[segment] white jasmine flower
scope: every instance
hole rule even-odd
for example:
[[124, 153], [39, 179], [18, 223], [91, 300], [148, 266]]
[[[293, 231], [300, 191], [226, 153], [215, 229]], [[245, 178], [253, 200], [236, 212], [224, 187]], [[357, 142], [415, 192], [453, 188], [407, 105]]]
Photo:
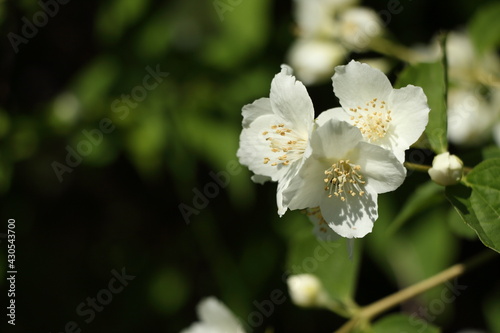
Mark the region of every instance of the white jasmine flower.
[[433, 158], [432, 167], [428, 171], [430, 178], [436, 183], [443, 186], [453, 185], [458, 183], [462, 177], [463, 173], [463, 162], [455, 155], [450, 155], [448, 151], [437, 155]]
[[282, 191], [287, 188], [289, 181], [297, 174], [307, 150], [309, 138], [314, 125], [314, 111], [312, 102], [304, 85], [291, 75], [291, 68], [287, 66], [282, 66], [282, 70], [272, 79], [270, 97], [259, 99], [252, 103], [243, 107], [243, 128], [240, 138], [240, 144], [237, 154], [241, 164], [247, 165], [256, 175], [253, 179], [259, 182], [267, 180], [278, 181], [277, 201], [279, 214], [283, 215], [286, 210], [282, 200]]
[[300, 38], [293, 44], [288, 53], [288, 61], [295, 70], [298, 78], [306, 85], [313, 84], [328, 79], [333, 75], [335, 66], [343, 63], [348, 51], [340, 44], [330, 40], [322, 39], [310, 39]]
[[391, 151], [364, 141], [360, 130], [346, 122], [335, 119], [330, 119], [319, 126], [313, 133], [310, 140], [311, 154], [305, 160], [300, 172], [292, 180], [284, 193], [284, 198], [290, 209], [301, 209], [319, 207], [322, 215], [332, 229], [342, 237], [351, 238], [363, 237], [372, 230], [373, 224], [378, 217], [377, 204], [377, 194], [392, 191], [401, 185], [405, 177], [405, 169]]
[[316, 276], [309, 274], [300, 274], [296, 275], [293, 275], [287, 278], [287, 282], [289, 293], [293, 303], [298, 306], [305, 307], [326, 307], [331, 302], [329, 297], [321, 282]]
[[234, 315], [224, 304], [214, 297], [208, 297], [200, 302], [197, 307], [197, 313], [200, 321], [194, 323], [188, 328], [181, 331], [181, 333], [246, 333], [238, 320]]
[[389, 79], [382, 72], [367, 65], [352, 60], [348, 65], [336, 67], [336, 72], [332, 79], [334, 93], [339, 98], [342, 108], [330, 109], [318, 117], [318, 124], [333, 116], [346, 121], [360, 129], [365, 140], [382, 147], [391, 150], [401, 163], [404, 162], [404, 151], [420, 137], [428, 122], [428, 114], [430, 110], [427, 103], [427, 99], [422, 88], [411, 85], [400, 89], [393, 89]]
[[367, 49], [373, 39], [380, 36], [384, 30], [382, 21], [375, 11], [371, 9], [362, 7], [352, 7], [340, 13], [338, 21], [340, 33], [340, 39], [344, 42], [347, 47], [357, 51], [362, 51]]
[[496, 115], [492, 105], [480, 94], [479, 87], [477, 89], [463, 88], [450, 88], [448, 95], [448, 113], [447, 111], [448, 124], [447, 135], [450, 142], [459, 145], [474, 145], [479, 144], [487, 140], [490, 136], [492, 124], [494, 123]]

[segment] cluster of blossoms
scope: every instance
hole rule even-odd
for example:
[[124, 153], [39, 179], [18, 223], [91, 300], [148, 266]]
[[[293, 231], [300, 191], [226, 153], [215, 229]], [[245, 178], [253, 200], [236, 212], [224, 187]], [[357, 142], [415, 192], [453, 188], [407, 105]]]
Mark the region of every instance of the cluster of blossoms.
[[287, 58], [289, 63], [295, 70], [298, 78], [306, 85], [312, 84], [326, 80], [333, 75], [334, 66], [342, 64], [350, 52], [363, 52], [368, 50], [370, 45], [374, 39], [379, 37], [384, 33], [383, 22], [373, 9], [358, 6], [359, 0], [295, 0], [295, 10], [296, 30], [298, 37], [290, 48]]
[[496, 144], [500, 146], [500, 100], [500, 59], [494, 51], [480, 53], [476, 50], [469, 35], [465, 32], [459, 31], [453, 31], [448, 34], [447, 43], [447, 53], [450, 85], [448, 95], [448, 137], [451, 142], [457, 145], [475, 145], [483, 143], [492, 137], [492, 133]]
[[410, 85], [400, 89], [394, 89], [385, 74], [369, 66], [352, 60], [348, 65], [336, 67], [332, 78], [334, 94], [338, 97], [341, 107], [326, 110], [315, 119], [313, 104], [304, 85], [293, 76], [290, 67], [283, 65], [281, 71], [272, 80], [269, 98], [263, 98], [243, 107], [243, 128], [240, 138], [240, 146], [237, 154], [241, 163], [247, 166], [254, 173], [253, 180], [259, 183], [270, 181], [277, 182], [277, 199], [278, 213], [281, 217], [288, 210], [307, 209], [311, 220], [315, 225], [315, 233], [322, 238], [331, 231], [345, 238], [361, 238], [371, 231], [378, 216], [377, 199], [378, 194], [395, 190], [403, 183], [406, 171], [403, 165], [405, 150], [419, 138], [427, 125], [429, 109], [426, 96], [421, 88]]

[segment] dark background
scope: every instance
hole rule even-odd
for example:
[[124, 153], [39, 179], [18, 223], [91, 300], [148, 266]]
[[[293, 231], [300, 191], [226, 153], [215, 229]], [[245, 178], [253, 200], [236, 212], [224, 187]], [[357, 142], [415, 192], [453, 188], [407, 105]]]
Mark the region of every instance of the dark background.
[[[10, 32], [22, 35], [23, 17], [31, 19], [40, 8], [36, 1], [0, 1], [0, 232], [6, 232], [8, 218], [16, 219], [16, 327], [8, 326], [4, 315], [1, 332], [62, 332], [67, 322], [75, 321], [84, 332], [178, 332], [196, 319], [195, 306], [204, 296], [214, 295], [223, 300], [244, 321], [254, 307], [251, 302], [266, 300], [273, 289], [287, 290], [281, 279], [287, 255], [286, 218], [279, 219], [276, 214], [274, 185], [259, 186], [249, 182], [250, 173], [243, 166], [220, 193], [186, 223], [179, 211], [179, 204], [192, 205], [194, 188], [202, 190], [212, 179], [209, 173], [225, 171], [229, 161], [235, 161], [241, 122], [241, 106], [268, 95], [270, 83], [294, 38], [291, 1], [257, 1], [253, 8], [244, 0], [220, 21], [211, 1], [142, 1], [138, 0], [86, 1], [74, 0], [60, 6], [58, 13], [15, 53], [7, 37]], [[401, 0], [404, 12], [393, 16], [388, 27], [395, 39], [408, 46], [429, 41], [439, 30], [463, 27], [476, 8], [487, 1], [457, 1]], [[470, 288], [456, 301], [452, 315], [435, 321], [451, 333], [463, 327], [487, 328], [481, 313], [482, 300], [497, 280], [483, 267], [459, 280]], [[299, 310], [287, 299], [255, 332], [264, 332], [265, 327], [274, 327], [275, 332], [331, 332], [344, 320], [323, 310]], [[59, 182], [52, 167], [54, 160], [64, 164], [68, 145], [74, 147], [83, 140], [82, 131], [96, 129], [104, 116], [110, 118], [117, 127], [86, 158]], [[396, 286], [367, 253], [363, 253], [356, 300], [363, 305], [395, 291]], [[142, 83], [147, 68], [158, 66], [169, 74], [123, 122], [109, 108], [113, 101]], [[114, 269], [136, 277], [88, 324], [75, 312], [78, 305], [107, 287]], [[336, 105], [329, 82], [308, 88], [317, 111]], [[458, 261], [482, 250], [481, 242], [459, 240], [454, 257]], [[1, 280], [2, 307], [6, 306], [6, 239], [2, 239]], [[411, 175], [405, 191], [385, 199], [397, 205], [423, 178]], [[388, 2], [371, 0], [361, 3], [378, 11], [386, 8]], [[246, 19], [238, 25], [229, 18], [233, 15]]]

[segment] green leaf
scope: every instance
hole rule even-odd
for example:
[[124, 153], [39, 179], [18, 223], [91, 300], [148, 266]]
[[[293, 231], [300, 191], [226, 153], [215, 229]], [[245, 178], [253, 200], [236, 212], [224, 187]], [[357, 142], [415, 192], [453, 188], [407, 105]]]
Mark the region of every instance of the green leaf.
[[480, 54], [491, 50], [500, 45], [500, 20], [498, 19], [500, 16], [500, 3], [496, 2], [491, 2], [491, 3], [484, 5], [475, 12], [469, 23], [469, 32], [473, 43]]
[[450, 229], [453, 233], [459, 237], [464, 238], [469, 240], [473, 240], [477, 239], [477, 235], [473, 228], [472, 228], [466, 223], [464, 221], [462, 217], [455, 209], [450, 207], [447, 218], [448, 225]]
[[372, 333], [437, 333], [442, 331], [439, 328], [433, 325], [414, 315], [409, 316], [401, 314], [393, 314], [384, 317], [375, 322], [372, 327]]
[[[394, 275], [400, 286], [409, 286], [437, 273], [448, 267], [456, 260], [457, 254], [457, 239], [454, 235], [450, 233], [446, 220], [448, 209], [440, 205], [426, 210], [421, 214], [412, 219], [412, 223], [396, 235], [387, 239], [386, 259], [390, 264]], [[440, 288], [432, 288], [417, 298], [423, 302], [430, 301], [439, 296]], [[452, 310], [448, 306], [445, 311]]]
[[467, 184], [472, 188], [472, 192], [470, 196], [470, 201], [471, 207], [477, 218], [478, 224], [475, 228], [482, 230], [481, 234], [478, 234], [483, 243], [494, 250], [500, 253], [500, 158], [493, 158], [485, 161], [476, 166], [466, 177]]
[[430, 145], [433, 151], [437, 153], [442, 153], [447, 151], [447, 129], [446, 106], [446, 89], [445, 70], [442, 61], [432, 63], [421, 63], [407, 66], [400, 74], [395, 86], [399, 88], [410, 84], [422, 87], [427, 97], [429, 106], [431, 110], [429, 114], [429, 121], [425, 131]]
[[495, 145], [496, 146], [489, 146], [482, 149], [482, 153], [483, 159], [500, 158], [500, 149], [499, 147]]
[[447, 198], [451, 203], [464, 222], [476, 231], [476, 232], [481, 239], [486, 236], [480, 227], [479, 222], [471, 206], [470, 199], [471, 193], [471, 189], [462, 185], [456, 185], [452, 186], [447, 186], [445, 190], [445, 194]]
[[[352, 259], [351, 260], [346, 239], [341, 238], [335, 241], [326, 242], [317, 240], [312, 231], [312, 225], [308, 220], [306, 216], [297, 214], [294, 218], [298, 219], [297, 224], [300, 222], [300, 227], [295, 228], [294, 234], [290, 236], [290, 241], [287, 264], [288, 269], [291, 274], [299, 274], [306, 273], [315, 275], [320, 279], [332, 298], [346, 304], [351, 304], [354, 296], [361, 251], [360, 242], [356, 241], [353, 251]], [[286, 224], [289, 225], [290, 221], [289, 219]]]
[[430, 181], [418, 187], [417, 190], [412, 193], [401, 210], [392, 223], [387, 231], [389, 235], [393, 233], [407, 221], [415, 215], [428, 208], [439, 204], [443, 198], [441, 193], [444, 187], [438, 185], [431, 181]]

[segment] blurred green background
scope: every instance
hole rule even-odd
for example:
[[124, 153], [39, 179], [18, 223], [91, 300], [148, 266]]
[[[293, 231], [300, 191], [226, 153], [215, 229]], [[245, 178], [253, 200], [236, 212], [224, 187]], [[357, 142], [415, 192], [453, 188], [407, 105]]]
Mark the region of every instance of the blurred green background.
[[[280, 218], [276, 215], [275, 185], [254, 185], [245, 166], [235, 168], [242, 106], [268, 94], [271, 80], [279, 68], [294, 37], [293, 2], [281, 0], [162, 1], [140, 0], [68, 1], [50, 9], [57, 12], [34, 32], [25, 27], [42, 8], [37, 0], [0, 1], [1, 44], [0, 56], [0, 232], [5, 233], [8, 218], [16, 219], [17, 315], [16, 327], [8, 326], [2, 313], [1, 332], [63, 332], [67, 322], [74, 321], [86, 332], [178, 332], [196, 319], [195, 306], [202, 297], [214, 295], [223, 300], [244, 322], [256, 306], [252, 302], [266, 300], [273, 289], [287, 290], [281, 277], [286, 268], [288, 250], [297, 234], [312, 238], [309, 222], [297, 211]], [[429, 233], [411, 231], [421, 221], [447, 220], [448, 209], [429, 209], [415, 218], [396, 240], [401, 251], [391, 261], [375, 250], [381, 241], [368, 235], [368, 251], [363, 250], [356, 299], [363, 305], [393, 292], [398, 285], [413, 282], [483, 249], [481, 243], [447, 234], [448, 229], [431, 223]], [[400, 42], [409, 45], [428, 42], [440, 29], [453, 29], [464, 25], [476, 8], [487, 1], [459, 1], [401, 0], [404, 12], [393, 16], [388, 28]], [[451, 331], [464, 327], [487, 328], [486, 320], [478, 310], [488, 289], [499, 283], [483, 269], [460, 280], [471, 287], [454, 306], [454, 315], [435, 320]], [[273, 326], [276, 332], [329, 332], [344, 321], [326, 311], [300, 310], [287, 299], [254, 332]], [[113, 271], [124, 269], [135, 278], [88, 324], [76, 311], [78, 305], [107, 287]], [[212, 175], [232, 169], [228, 184], [201, 209], [189, 216], [189, 225], [179, 210], [180, 203], [193, 207], [196, 189], [202, 192], [213, 180]], [[382, 195], [380, 227], [391, 222], [399, 205], [426, 177], [412, 174], [397, 195]], [[308, 88], [317, 111], [337, 105], [329, 83]], [[6, 239], [1, 239], [0, 279], [2, 306], [6, 306]], [[387, 8], [387, 1], [375, 0], [361, 2], [377, 11]], [[74, 166], [68, 166], [67, 155], [69, 149], [84, 152], [80, 162], [73, 156]], [[419, 273], [412, 264], [422, 258], [436, 258]], [[18, 53], [12, 45], [12, 33], [22, 37], [26, 31], [34, 36], [17, 43]], [[145, 77], [156, 69], [163, 73], [156, 82]], [[227, 9], [221, 16], [214, 5], [224, 3]], [[99, 130], [104, 118], [107, 123], [107, 133]], [[94, 144], [85, 133], [93, 133]]]

